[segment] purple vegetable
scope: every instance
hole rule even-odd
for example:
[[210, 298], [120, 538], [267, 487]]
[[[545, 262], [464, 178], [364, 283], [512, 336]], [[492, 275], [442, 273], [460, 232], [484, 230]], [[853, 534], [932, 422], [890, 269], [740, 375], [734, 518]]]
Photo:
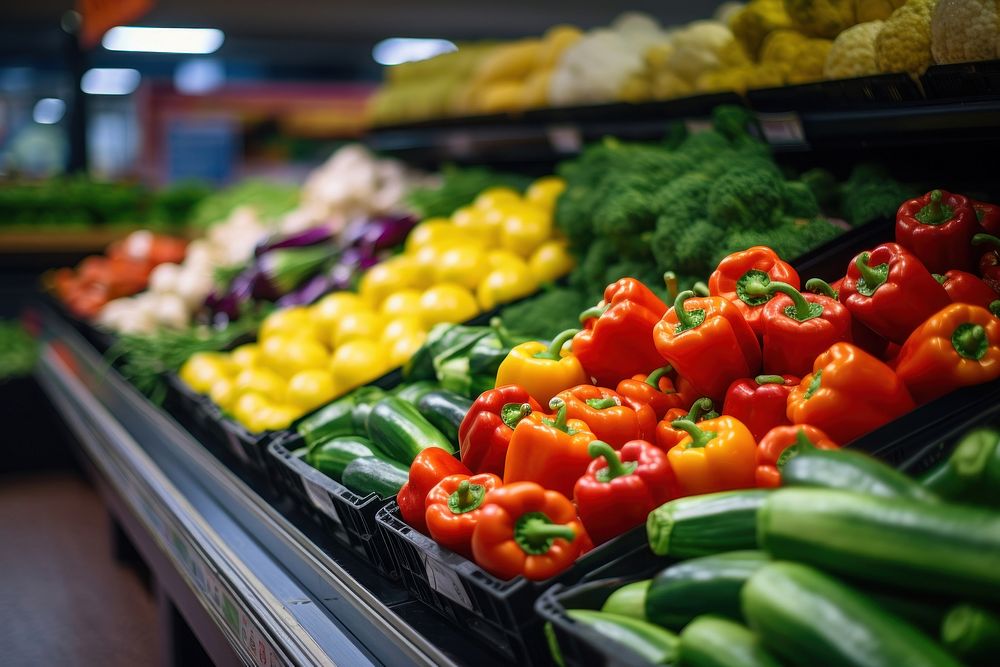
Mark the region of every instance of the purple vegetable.
[[255, 248], [255, 256], [259, 256], [277, 249], [306, 247], [330, 243], [334, 236], [327, 226], [319, 226], [289, 235], [282, 236], [278, 235], [267, 238]]
[[215, 292], [210, 294], [205, 303], [212, 313], [223, 314], [234, 319], [238, 316], [241, 306], [251, 299], [258, 277], [258, 268], [252, 265], [240, 272], [231, 282], [227, 290], [223, 293]]
[[310, 304], [328, 292], [335, 288], [335, 282], [330, 272], [324, 272], [314, 276], [293, 291], [277, 300], [276, 305], [280, 308]]
[[407, 215], [406, 216], [384, 217], [372, 220], [365, 235], [363, 245], [371, 248], [376, 251], [392, 248], [401, 244], [417, 222], [415, 217]]
[[270, 300], [276, 300], [292, 291], [305, 280], [319, 271], [337, 256], [338, 251], [331, 246], [315, 246], [311, 247], [285, 248], [270, 251], [258, 258], [259, 275], [254, 285], [253, 293], [254, 297]]

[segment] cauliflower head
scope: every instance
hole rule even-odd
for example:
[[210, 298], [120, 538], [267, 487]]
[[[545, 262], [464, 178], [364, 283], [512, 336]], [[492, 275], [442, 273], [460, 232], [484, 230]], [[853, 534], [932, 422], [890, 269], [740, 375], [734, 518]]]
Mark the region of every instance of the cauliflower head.
[[764, 39], [771, 31], [792, 27], [792, 22], [785, 10], [782, 0], [751, 0], [745, 7], [729, 16], [728, 23], [735, 37], [750, 57], [756, 59]]
[[893, 12], [876, 38], [875, 47], [876, 64], [880, 72], [906, 72], [914, 76], [922, 74], [932, 62], [931, 47], [931, 31], [930, 27], [931, 15], [937, 0], [909, 0], [902, 6]]
[[931, 15], [931, 51], [935, 63], [942, 64], [990, 60], [1000, 55], [1000, 4], [995, 0], [938, 0]]
[[858, 24], [844, 31], [834, 40], [826, 60], [823, 73], [827, 79], [842, 79], [860, 77], [878, 73], [875, 57], [875, 41], [884, 24], [880, 19]]
[[761, 63], [784, 67], [787, 73], [786, 82], [792, 84], [809, 82], [821, 79], [826, 59], [832, 44], [831, 40], [808, 37], [794, 30], [779, 30], [771, 33], [765, 40], [761, 50]]
[[704, 20], [693, 22], [675, 34], [672, 39], [673, 51], [667, 61], [668, 68], [687, 81], [694, 82], [703, 73], [721, 68], [727, 64], [725, 59], [734, 40], [733, 34], [727, 26], [717, 21]]

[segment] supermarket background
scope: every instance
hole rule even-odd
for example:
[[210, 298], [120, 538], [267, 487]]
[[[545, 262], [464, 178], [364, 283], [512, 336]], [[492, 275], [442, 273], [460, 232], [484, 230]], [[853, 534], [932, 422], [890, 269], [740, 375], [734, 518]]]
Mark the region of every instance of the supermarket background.
[[[1000, 526], [995, 485], [1000, 478], [1000, 206], [995, 153], [1000, 139], [1000, 6], [993, 0], [752, 0], [748, 2], [508, 3], [165, 0], [39, 0], [0, 8], [0, 414], [7, 425], [0, 478], [0, 651], [14, 664], [624, 664], [989, 664], [1000, 641]], [[520, 549], [558, 552], [535, 570], [488, 547], [479, 506], [498, 507], [529, 481], [562, 495], [541, 512], [564, 531], [535, 539], [508, 527]], [[728, 462], [691, 463], [707, 433], [726, 434]], [[806, 620], [833, 604], [846, 624], [826, 636]], [[608, 441], [607, 453], [572, 447], [568, 438]], [[795, 645], [778, 640], [782, 622], [807, 640]], [[836, 637], [868, 637], [863, 657]], [[887, 545], [875, 555], [860, 548], [874, 533]]]

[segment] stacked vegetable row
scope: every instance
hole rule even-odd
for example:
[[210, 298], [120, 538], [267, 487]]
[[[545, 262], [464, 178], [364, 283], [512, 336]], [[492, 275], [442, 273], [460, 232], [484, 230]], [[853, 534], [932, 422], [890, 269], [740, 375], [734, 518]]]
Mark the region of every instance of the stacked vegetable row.
[[651, 513], [646, 527], [653, 552], [677, 560], [651, 578], [620, 587], [607, 598], [601, 610], [569, 609], [567, 615], [594, 635], [619, 642], [650, 663], [699, 667], [705, 665], [927, 665], [992, 664], [1000, 637], [1000, 612], [996, 607], [1000, 585], [996, 564], [1000, 554], [1000, 516], [995, 481], [1000, 473], [1000, 431], [983, 428], [969, 433], [951, 456], [920, 483], [862, 454], [802, 449], [782, 462], [782, 489], [771, 491], [732, 491], [670, 501]]
[[[767, 247], [755, 247], [725, 257], [710, 278], [707, 297], [681, 291], [670, 309], [639, 281], [627, 278], [607, 286], [602, 303], [580, 315], [585, 329], [564, 331], [549, 344], [529, 342], [515, 346], [497, 369], [496, 388], [480, 394], [458, 429], [461, 463], [439, 455], [432, 464], [418, 456], [396, 501], [406, 522], [499, 576], [546, 578], [570, 566], [578, 555], [644, 521], [649, 511], [669, 498], [760, 486], [773, 488], [780, 480], [777, 463], [791, 445], [831, 448], [848, 443], [922, 404], [957, 388], [1000, 378], [1000, 321], [989, 309], [999, 307], [998, 294], [975, 276], [949, 269], [952, 261], [962, 267], [973, 261], [973, 239], [982, 240], [974, 204], [959, 195], [935, 191], [899, 207], [897, 241], [857, 255], [835, 288], [815, 279], [806, 282], [827, 294], [801, 293], [797, 272]], [[430, 520], [434, 503], [448, 497], [449, 523]], [[943, 287], [914, 252], [945, 274]], [[498, 529], [499, 515], [507, 527], [535, 525], [526, 533]], [[497, 545], [506, 539], [505, 558], [496, 560]], [[993, 209], [981, 204], [985, 221]], [[721, 403], [722, 416], [711, 411]]]

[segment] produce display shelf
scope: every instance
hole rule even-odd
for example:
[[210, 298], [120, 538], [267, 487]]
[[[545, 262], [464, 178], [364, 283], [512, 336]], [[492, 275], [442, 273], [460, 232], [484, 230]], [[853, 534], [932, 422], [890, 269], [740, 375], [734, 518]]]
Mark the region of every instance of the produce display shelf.
[[[178, 582], [178, 590], [167, 592], [175, 601], [186, 597], [195, 601], [211, 627], [198, 629], [196, 620], [183, 614], [213, 659], [219, 664], [294, 665], [324, 664], [447, 665], [474, 661], [487, 667], [499, 663], [453, 625], [443, 623], [396, 584], [385, 579], [359, 557], [331, 541], [305, 516], [297, 515], [288, 499], [275, 495], [252, 470], [244, 470], [224, 451], [210, 451], [191, 433], [111, 371], [98, 352], [60, 315], [42, 304], [34, 308], [42, 325], [43, 353], [35, 375], [77, 439], [87, 466], [103, 496], [119, 498], [122, 516], [116, 516], [141, 554], [154, 554], [148, 563], [156, 579]], [[226, 650], [213, 655], [205, 638], [215, 633]], [[166, 563], [162, 578], [155, 564]]]

